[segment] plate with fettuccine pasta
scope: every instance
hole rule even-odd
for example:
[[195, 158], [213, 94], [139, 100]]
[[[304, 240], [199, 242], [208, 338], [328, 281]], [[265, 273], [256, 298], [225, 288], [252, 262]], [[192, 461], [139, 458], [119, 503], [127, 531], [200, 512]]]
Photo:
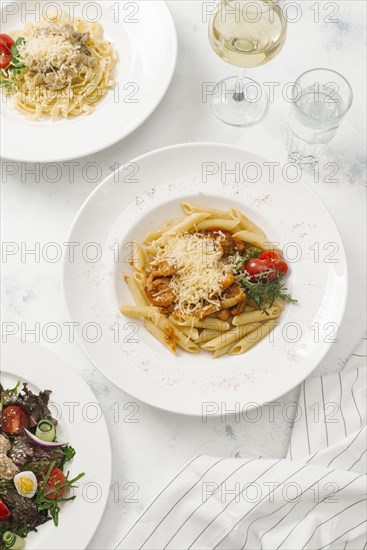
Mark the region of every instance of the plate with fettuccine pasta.
[[117, 185], [113, 176], [106, 179], [87, 200], [73, 224], [68, 240], [79, 245], [72, 258], [64, 258], [64, 292], [71, 320], [75, 324], [78, 341], [89, 358], [112, 382], [136, 398], [163, 409], [186, 414], [202, 415], [210, 407], [210, 414], [221, 414], [223, 409], [235, 411], [272, 401], [297, 385], [313, 370], [337, 340], [347, 294], [347, 270], [344, 250], [338, 231], [326, 208], [306, 184], [285, 178], [281, 170], [276, 175], [266, 172], [271, 162], [234, 147], [217, 144], [187, 144], [158, 150], [133, 160], [120, 171], [121, 185]]
[[[2, 144], [3, 157], [21, 161], [40, 162], [68, 160], [94, 153], [111, 145], [129, 134], [146, 119], [160, 102], [172, 78], [176, 60], [176, 35], [173, 21], [165, 2], [77, 2], [72, 6], [64, 2], [48, 4], [24, 1], [19, 3], [4, 2], [1, 9], [2, 29], [0, 36], [0, 87], [2, 103], [1, 116], [4, 133], [7, 137]], [[158, 37], [154, 30], [154, 20], [160, 26], [161, 32]]]

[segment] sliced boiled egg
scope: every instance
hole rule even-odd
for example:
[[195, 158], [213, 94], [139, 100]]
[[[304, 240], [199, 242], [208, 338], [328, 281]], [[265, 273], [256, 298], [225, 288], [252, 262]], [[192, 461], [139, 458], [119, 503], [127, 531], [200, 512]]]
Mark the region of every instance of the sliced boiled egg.
[[28, 498], [32, 498], [35, 494], [37, 490], [37, 481], [36, 477], [34, 473], [30, 471], [22, 471], [14, 476], [13, 480], [17, 491], [21, 496]]

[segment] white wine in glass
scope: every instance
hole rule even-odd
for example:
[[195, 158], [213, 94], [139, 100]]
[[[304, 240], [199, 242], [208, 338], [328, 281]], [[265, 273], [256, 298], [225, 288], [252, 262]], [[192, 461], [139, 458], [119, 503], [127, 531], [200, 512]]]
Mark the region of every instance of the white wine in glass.
[[[255, 67], [265, 64], [275, 57], [283, 47], [286, 37], [287, 25], [282, 13], [282, 8], [277, 0], [219, 0], [214, 13], [211, 18], [209, 29], [209, 40], [216, 54], [229, 63], [243, 69]], [[260, 120], [265, 113], [268, 105], [268, 100], [265, 90], [255, 81], [244, 76], [243, 72], [239, 76], [225, 79], [218, 83], [215, 92], [211, 97], [212, 108], [217, 116], [223, 121], [229, 124], [239, 126], [249, 126]]]

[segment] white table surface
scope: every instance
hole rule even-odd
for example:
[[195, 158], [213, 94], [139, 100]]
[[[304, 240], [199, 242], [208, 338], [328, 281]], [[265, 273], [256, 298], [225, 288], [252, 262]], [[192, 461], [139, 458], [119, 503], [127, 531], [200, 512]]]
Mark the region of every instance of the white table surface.
[[[207, 39], [207, 24], [202, 21], [201, 1], [177, 0], [168, 2], [177, 27], [179, 48], [177, 68], [170, 88], [161, 104], [145, 124], [122, 142], [92, 157], [80, 159], [72, 182], [69, 177], [70, 167], [66, 164], [58, 165], [63, 174], [59, 181], [52, 183], [55, 167], [38, 166], [39, 178], [28, 172], [35, 166], [11, 163], [16, 174], [2, 181], [2, 221], [4, 242], [26, 243], [30, 249], [38, 242], [42, 248], [47, 242], [64, 243], [69, 226], [83, 202], [116, 162], [122, 164], [147, 151], [177, 143], [195, 141], [214, 141], [234, 144], [283, 164], [287, 162], [284, 145], [288, 106], [278, 91], [266, 118], [257, 125], [248, 129], [232, 128], [217, 121], [201, 98], [202, 83], [216, 81], [233, 73], [233, 69], [218, 58], [211, 49]], [[339, 228], [346, 250], [349, 268], [349, 293], [347, 307], [339, 338], [315, 373], [331, 371], [340, 367], [364, 332], [365, 229], [364, 142], [365, 101], [363, 45], [365, 10], [364, 1], [330, 1], [331, 8], [320, 2], [320, 23], [315, 22], [314, 2], [299, 2], [302, 13], [299, 21], [290, 25], [286, 44], [281, 54], [268, 65], [249, 71], [249, 75], [263, 82], [280, 82], [281, 86], [293, 80], [303, 71], [317, 66], [334, 68], [346, 76], [351, 83], [355, 94], [354, 103], [328, 153], [320, 172], [320, 181], [315, 183], [312, 172], [303, 175], [330, 210]], [[113, 484], [106, 513], [89, 548], [112, 548], [130, 524], [168, 480], [192, 457], [201, 453], [227, 456], [237, 444], [255, 447], [272, 456], [285, 456], [291, 425], [281, 414], [282, 406], [276, 408], [274, 421], [269, 421], [269, 408], [265, 409], [258, 422], [237, 421], [232, 417], [203, 420], [165, 413], [140, 403], [125, 405], [135, 401], [114, 387], [92, 367], [77, 345], [69, 342], [64, 330], [61, 340], [53, 344], [41, 339], [40, 343], [63, 357], [83, 376], [94, 392], [104, 411], [111, 435], [113, 452]], [[2, 264], [2, 322], [22, 323], [31, 328], [38, 321], [42, 326], [50, 322], [64, 323], [67, 318], [61, 286], [61, 263], [37, 262], [29, 256], [24, 264], [18, 254]], [[89, 181], [82, 177], [91, 162], [99, 164], [99, 181], [91, 181], [95, 173], [90, 167]], [[278, 400], [281, 406], [298, 398], [296, 390]], [[122, 413], [118, 422], [114, 422], [116, 403], [120, 404]], [[323, 22], [328, 15], [340, 22]], [[127, 421], [133, 409], [137, 411], [132, 417], [136, 422]], [[334, 171], [333, 183], [325, 177]]]

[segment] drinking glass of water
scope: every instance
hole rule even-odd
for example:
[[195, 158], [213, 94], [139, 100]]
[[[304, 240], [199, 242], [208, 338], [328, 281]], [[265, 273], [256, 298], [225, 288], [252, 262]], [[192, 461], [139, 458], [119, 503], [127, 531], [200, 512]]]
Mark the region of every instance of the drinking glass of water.
[[350, 108], [353, 100], [353, 93], [350, 84], [341, 74], [329, 69], [318, 68], [310, 70], [302, 74], [295, 82], [293, 88], [292, 104], [290, 110], [288, 136], [287, 135], [288, 160], [302, 166], [314, 167], [325, 152], [330, 142], [334, 137], [343, 118]]

